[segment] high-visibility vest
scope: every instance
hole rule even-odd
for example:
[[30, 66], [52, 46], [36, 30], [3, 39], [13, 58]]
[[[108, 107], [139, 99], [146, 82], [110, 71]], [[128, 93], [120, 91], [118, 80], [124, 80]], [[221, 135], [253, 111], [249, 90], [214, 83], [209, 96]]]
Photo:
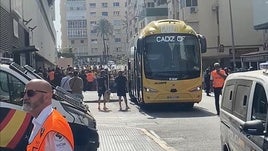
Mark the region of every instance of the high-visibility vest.
[[[217, 70], [213, 70], [211, 73], [211, 75], [213, 82], [213, 87], [216, 88], [222, 88], [224, 84], [225, 79], [220, 75], [215, 71]], [[220, 73], [223, 75], [225, 75], [225, 71], [224, 70], [220, 70]]]
[[88, 82], [93, 82], [95, 78], [93, 73], [88, 73], [86, 74], [87, 78], [86, 76]]
[[45, 149], [45, 138], [49, 132], [57, 132], [64, 136], [69, 142], [74, 150], [74, 143], [72, 131], [68, 123], [64, 118], [58, 111], [53, 109], [53, 111], [48, 117], [41, 128], [40, 129], [37, 134], [34, 138], [32, 142], [27, 146], [27, 151], [44, 151]]

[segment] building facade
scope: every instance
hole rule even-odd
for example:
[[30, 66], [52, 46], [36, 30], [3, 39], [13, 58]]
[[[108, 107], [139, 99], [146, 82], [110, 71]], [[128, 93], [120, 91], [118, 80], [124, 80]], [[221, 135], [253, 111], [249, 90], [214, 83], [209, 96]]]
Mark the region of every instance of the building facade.
[[263, 49], [264, 51], [255, 52], [241, 55], [241, 62], [242, 62], [244, 66], [251, 66], [254, 68], [259, 67], [259, 63], [261, 63], [267, 61], [268, 61], [268, 16], [266, 15], [268, 12], [268, 5], [267, 1], [263, 0], [257, 0], [259, 1], [253, 0], [252, 0], [253, 10], [253, 26], [255, 30], [258, 30], [263, 32]]
[[128, 52], [135, 44], [135, 42], [140, 31], [149, 23], [154, 20], [164, 19], [167, 18], [168, 14], [168, 5], [167, 0], [128, 0], [127, 3], [127, 10], [128, 30], [127, 34], [128, 40]]
[[[257, 53], [263, 54], [266, 50], [267, 40], [267, 31], [258, 29], [255, 27], [262, 27], [268, 23], [265, 14], [268, 14], [267, 5], [264, 1], [244, 0], [228, 0], [224, 1], [218, 0], [208, 0], [204, 1], [198, 0], [154, 0], [156, 1], [146, 0], [141, 1], [135, 0], [128, 0], [128, 7], [134, 6], [137, 13], [131, 13], [132, 8], [128, 8], [129, 14], [133, 14], [132, 19], [134, 15], [139, 18], [144, 15], [145, 19], [136, 21], [139, 23], [133, 24], [134, 27], [130, 26], [130, 31], [134, 31], [136, 33], [130, 32], [129, 39], [135, 37], [145, 23], [146, 25], [150, 20], [147, 14], [142, 12], [152, 6], [154, 7], [158, 4], [162, 4], [161, 6], [168, 9], [167, 15], [162, 17], [173, 19], [179, 19], [184, 21], [195, 29], [196, 32], [206, 36], [208, 48], [207, 52], [203, 54], [203, 67], [206, 68], [210, 67], [215, 62], [220, 62], [222, 66], [230, 67], [231, 69], [248, 68], [252, 66], [257, 68], [259, 61], [249, 62], [250, 61], [244, 62], [243, 61], [241, 56]], [[254, 13], [254, 7], [258, 12]], [[162, 19], [158, 17], [153, 19]], [[258, 23], [262, 25], [255, 25]], [[130, 19], [130, 25], [132, 23]], [[258, 8], [262, 7], [262, 9]]]
[[[103, 59], [104, 55], [110, 60], [118, 61], [125, 60], [126, 48], [127, 43], [126, 42], [127, 37], [126, 34], [127, 30], [126, 25], [126, 1], [124, 0], [111, 1], [107, 0], [101, 0], [97, 1], [93, 0], [66, 0], [61, 2], [61, 9], [62, 41], [62, 49], [71, 49], [74, 54], [76, 58], [75, 64], [81, 66], [92, 64], [104, 64]], [[96, 27], [101, 19], [106, 19], [112, 24], [113, 28], [113, 34], [105, 38], [106, 54], [104, 54], [104, 47], [102, 38], [98, 32], [97, 33]]]
[[53, 66], [56, 62], [57, 57], [55, 31], [53, 23], [54, 18], [54, 0], [43, 0], [39, 1], [31, 0], [6, 0], [4, 1], [0, 1], [0, 52], [0, 56], [13, 58], [16, 63], [23, 65], [27, 64], [36, 68], [40, 67], [44, 67]]

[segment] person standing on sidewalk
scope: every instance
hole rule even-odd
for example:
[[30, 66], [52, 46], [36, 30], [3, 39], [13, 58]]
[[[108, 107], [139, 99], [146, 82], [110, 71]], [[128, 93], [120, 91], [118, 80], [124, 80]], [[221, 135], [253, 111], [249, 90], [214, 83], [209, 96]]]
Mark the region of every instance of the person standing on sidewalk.
[[210, 78], [211, 74], [210, 76], [210, 70], [208, 69], [206, 69], [204, 76], [204, 81], [205, 91], [208, 97], [209, 95], [210, 97], [211, 84], [211, 80], [210, 82], [211, 76]]
[[123, 71], [119, 71], [118, 74], [118, 75], [115, 79], [116, 87], [117, 95], [119, 98], [119, 105], [120, 109], [119, 109], [121, 112], [122, 108], [122, 104], [121, 106], [122, 98], [123, 97], [126, 107], [125, 111], [126, 110], [130, 109], [129, 108], [127, 101], [126, 92], [127, 94], [127, 78], [123, 75]]
[[83, 93], [82, 95], [83, 87], [83, 82], [82, 77], [81, 79], [78, 75], [78, 71], [74, 71], [73, 73], [73, 77], [69, 80], [69, 84], [72, 91], [72, 94], [77, 97], [83, 100]]
[[33, 118], [32, 122], [34, 126], [28, 141], [27, 151], [37, 150], [40, 151], [57, 151], [61, 150], [68, 151], [74, 151], [74, 141], [72, 131], [66, 119], [56, 110], [52, 108], [52, 98], [53, 94], [52, 91], [52, 87], [47, 81], [39, 79], [34, 79], [26, 84], [24, 93], [23, 94], [23, 110], [31, 114]]
[[69, 84], [69, 80], [70, 80], [72, 76], [72, 72], [70, 70], [66, 75], [66, 76], [62, 78], [60, 86], [68, 92], [71, 93], [72, 91]]
[[105, 92], [107, 89], [107, 83], [108, 85], [106, 74], [105, 76], [105, 71], [103, 70], [101, 70], [100, 74], [97, 78], [97, 85], [98, 101], [98, 108], [100, 111], [101, 98], [103, 95], [103, 110], [107, 110], [108, 108], [106, 106], [106, 100], [104, 98]]
[[222, 69], [221, 68], [219, 63], [215, 63], [214, 65], [215, 71], [214, 69], [211, 73], [211, 80], [214, 92], [215, 100], [215, 105], [217, 113], [218, 116], [220, 114], [219, 103], [219, 96], [221, 95], [222, 89], [224, 85], [224, 82], [227, 76], [224, 70]]
[[89, 91], [91, 91], [93, 86], [93, 84], [95, 80], [95, 74], [91, 71], [93, 70], [89, 70], [87, 74], [86, 73], [87, 86]]

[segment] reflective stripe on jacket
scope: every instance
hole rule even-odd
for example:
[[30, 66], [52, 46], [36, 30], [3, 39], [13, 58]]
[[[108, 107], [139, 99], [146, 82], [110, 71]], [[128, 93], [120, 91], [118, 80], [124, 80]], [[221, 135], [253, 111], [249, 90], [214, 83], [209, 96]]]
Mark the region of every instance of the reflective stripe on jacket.
[[49, 132], [57, 132], [64, 136], [69, 142], [74, 150], [74, 143], [72, 131], [69, 125], [66, 120], [58, 111], [53, 109], [53, 111], [48, 117], [41, 128], [36, 135], [33, 140], [27, 147], [27, 151], [44, 151], [45, 149], [45, 141], [44, 141], [46, 137]]

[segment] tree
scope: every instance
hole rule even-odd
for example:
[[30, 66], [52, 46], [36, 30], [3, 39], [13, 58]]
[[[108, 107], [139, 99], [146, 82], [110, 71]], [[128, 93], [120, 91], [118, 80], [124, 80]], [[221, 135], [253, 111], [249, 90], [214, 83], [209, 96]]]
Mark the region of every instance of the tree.
[[58, 57], [72, 58], [74, 58], [75, 55], [74, 54], [72, 51], [72, 48], [64, 48], [64, 50], [63, 48], [61, 52], [58, 52]]
[[98, 37], [100, 34], [101, 39], [102, 37], [104, 51], [103, 54], [104, 55], [103, 59], [105, 63], [107, 62], [106, 58], [108, 54], [107, 53], [108, 49], [107, 51], [107, 47], [105, 41], [106, 40], [108, 40], [108, 37], [113, 35], [113, 26], [108, 20], [104, 19], [100, 19], [98, 22], [96, 27], [95, 28], [95, 29], [97, 32]]

